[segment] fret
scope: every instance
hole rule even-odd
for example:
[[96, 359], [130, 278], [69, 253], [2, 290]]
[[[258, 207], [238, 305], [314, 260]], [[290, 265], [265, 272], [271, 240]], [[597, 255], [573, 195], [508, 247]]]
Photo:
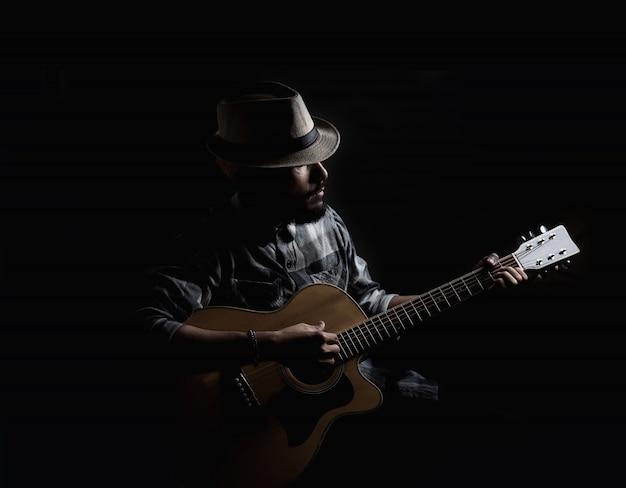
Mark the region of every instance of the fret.
[[439, 289], [448, 305], [448, 307], [450, 307], [452, 306], [448, 300], [448, 298], [447, 298], [445, 293], [440, 286]]
[[414, 311], [420, 321], [424, 321], [423, 320], [418, 310], [415, 306], [415, 300], [408, 302], [409, 303], [405, 305], [410, 305]]
[[[478, 277], [477, 278], [477, 282], [480, 286], [483, 291], [485, 289], [482, 283]], [[492, 273], [488, 273], [489, 277], [493, 280], [493, 278], [491, 274]]]
[[389, 311], [394, 314], [398, 322], [404, 331], [406, 328], [403, 323], [395, 308], [393, 308]]
[[458, 294], [454, 285], [452, 285], [450, 286], [457, 298], [460, 303], [462, 300], [459, 294]]
[[377, 331], [378, 335], [379, 336], [381, 341], [385, 341], [386, 339], [381, 333], [381, 329], [379, 327], [375, 327], [373, 328]]
[[434, 296], [433, 296], [431, 291], [429, 291], [428, 294], [431, 298], [434, 304], [437, 309], [437, 312], [441, 312], [441, 309], [440, 309], [436, 299], [435, 300]]
[[[376, 340], [374, 338], [369, 325], [370, 320], [363, 323], [365, 327], [362, 327], [363, 333], [362, 335], [364, 340], [367, 344], [368, 347], [371, 347], [376, 344]], [[369, 341], [368, 339], [368, 335], [370, 339]], [[374, 329], [376, 329], [375, 326]]]
[[[400, 309], [403, 313], [405, 318], [404, 317], [403, 321], [405, 320], [409, 322], [410, 326], [414, 326], [415, 325], [409, 313], [407, 313], [407, 311], [403, 304], [401, 304]], [[400, 316], [396, 313], [397, 316], [399, 317]], [[407, 328], [405, 327], [404, 327], [405, 329]]]
[[[355, 334], [355, 338], [358, 343], [360, 350], [364, 350], [365, 349], [363, 345], [363, 344], [359, 338], [359, 335], [363, 336], [361, 335], [363, 334]], [[361, 329], [360, 327], [359, 330]]]
[[418, 297], [427, 313], [428, 313], [429, 317], [432, 317], [432, 315], [430, 311], [423, 300], [421, 296]]
[[459, 287], [458, 285], [457, 294], [461, 297], [461, 301], [469, 298], [473, 296], [472, 292], [470, 288], [465, 281], [463, 277], [460, 277], [458, 283]]
[[352, 339], [351, 334], [351, 333], [353, 329], [348, 329], [344, 332], [347, 334], [341, 333], [342, 338], [345, 334], [347, 337], [348, 340], [349, 338], [351, 345], [347, 344], [349, 352], [352, 355], [356, 354], [356, 345]]
[[[394, 333], [392, 334], [389, 333], [389, 327], [385, 326], [385, 331], [386, 329], [389, 338], [396, 336], [399, 333], [394, 324], [391, 320], [389, 324]], [[375, 317], [382, 322], [381, 315], [379, 315]], [[389, 311], [387, 314], [384, 315], [388, 315]]]
[[460, 283], [457, 283], [457, 284], [454, 288], [455, 293], [458, 298], [459, 302], [461, 302], [473, 296], [472, 295], [471, 293], [464, 284]]
[[471, 290], [466, 283], [463, 277], [460, 277], [460, 279], [462, 283], [465, 287], [470, 295], [471, 297], [472, 293]]

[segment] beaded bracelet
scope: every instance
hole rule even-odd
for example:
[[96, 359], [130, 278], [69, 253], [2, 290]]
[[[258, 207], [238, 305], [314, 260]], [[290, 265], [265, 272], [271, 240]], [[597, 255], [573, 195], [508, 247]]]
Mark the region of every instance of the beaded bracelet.
[[247, 334], [252, 346], [253, 359], [252, 362], [255, 366], [259, 364], [260, 358], [260, 351], [258, 341], [256, 336], [256, 332], [254, 330], [250, 329]]

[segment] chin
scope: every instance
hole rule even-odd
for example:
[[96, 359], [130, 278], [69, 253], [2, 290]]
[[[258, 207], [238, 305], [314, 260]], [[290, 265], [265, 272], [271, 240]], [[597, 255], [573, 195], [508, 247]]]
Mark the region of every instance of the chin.
[[308, 208], [304, 209], [296, 215], [294, 219], [296, 223], [312, 223], [317, 221], [321, 219], [325, 215], [327, 207], [323, 202], [322, 204], [313, 208]]

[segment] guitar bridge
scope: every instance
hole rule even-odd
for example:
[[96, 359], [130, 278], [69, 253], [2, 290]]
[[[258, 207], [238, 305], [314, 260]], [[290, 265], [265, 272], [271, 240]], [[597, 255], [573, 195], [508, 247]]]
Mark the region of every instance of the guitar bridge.
[[267, 427], [269, 420], [246, 376], [242, 370], [234, 371], [229, 374], [223, 375], [226, 402], [224, 406], [224, 411], [226, 423], [230, 425], [230, 429], [234, 432], [249, 434], [252, 432], [259, 431]]
[[242, 404], [246, 408], [260, 408], [261, 405], [254, 391], [250, 385], [243, 371], [240, 371], [233, 379], [233, 387]]

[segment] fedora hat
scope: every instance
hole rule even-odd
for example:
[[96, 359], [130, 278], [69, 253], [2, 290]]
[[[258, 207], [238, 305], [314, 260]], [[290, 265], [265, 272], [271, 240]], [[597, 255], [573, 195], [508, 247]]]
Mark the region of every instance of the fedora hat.
[[251, 88], [240, 94], [225, 97], [217, 103], [217, 131], [208, 138], [207, 145], [209, 151], [216, 157], [239, 165], [270, 168], [298, 166], [324, 161], [334, 154], [340, 143], [340, 134], [334, 125], [323, 119], [311, 116], [300, 93], [281, 83], [272, 81], [261, 81], [253, 84]]

